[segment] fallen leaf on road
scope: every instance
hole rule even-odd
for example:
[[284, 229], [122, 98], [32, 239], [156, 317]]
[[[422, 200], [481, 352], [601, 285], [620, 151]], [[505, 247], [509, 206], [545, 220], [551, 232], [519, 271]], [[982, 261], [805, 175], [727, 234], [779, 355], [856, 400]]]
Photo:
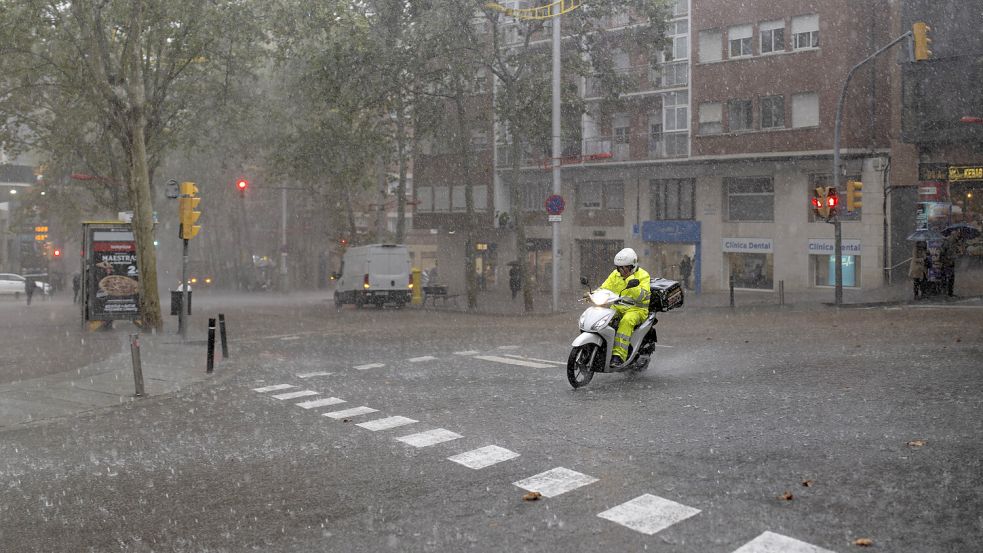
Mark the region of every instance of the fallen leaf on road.
[[801, 485], [804, 487], [811, 487], [814, 482], [813, 480], [809, 479], [802, 481]]
[[527, 493], [522, 496], [522, 499], [526, 501], [535, 501], [541, 498], [542, 494], [537, 491], [533, 491]]
[[794, 499], [793, 493], [786, 491], [783, 495], [778, 498], [786, 501], [790, 501]]
[[351, 422], [352, 419], [348, 418], [346, 418], [341, 421], [345, 423]]
[[924, 440], [918, 439], [919, 440], [914, 440], [907, 442], [906, 446], [907, 445], [911, 447], [922, 447], [928, 443]]
[[859, 538], [854, 541], [854, 545], [860, 546], [863, 547], [868, 547], [873, 546], [873, 540], [872, 540], [868, 538]]

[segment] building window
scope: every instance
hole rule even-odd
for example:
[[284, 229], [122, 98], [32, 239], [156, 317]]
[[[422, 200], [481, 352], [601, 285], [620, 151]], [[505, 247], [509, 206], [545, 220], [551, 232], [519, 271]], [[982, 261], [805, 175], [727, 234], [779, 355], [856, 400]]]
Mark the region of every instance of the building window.
[[589, 182], [582, 182], [577, 184], [577, 198], [579, 209], [600, 209], [602, 206], [602, 198], [603, 194], [600, 182], [587, 181]]
[[[809, 255], [813, 263], [816, 286], [835, 286], [835, 255]], [[849, 287], [860, 288], [861, 264], [861, 256], [849, 255], [845, 255], [841, 254], [842, 280], [843, 287]]]
[[784, 96], [768, 96], [762, 97], [760, 102], [761, 108], [761, 129], [785, 128], [784, 109]]
[[452, 187], [451, 193], [452, 211], [455, 212], [466, 212], [466, 191], [464, 185], [459, 185]]
[[730, 132], [748, 131], [753, 129], [753, 125], [752, 100], [728, 100], [728, 123]]
[[674, 21], [670, 30], [672, 33], [672, 42], [671, 59], [666, 61], [687, 59], [689, 57], [688, 22], [687, 20]]
[[819, 22], [818, 15], [812, 14], [810, 15], [797, 16], [792, 18], [791, 27], [793, 46], [795, 50], [819, 47]]
[[722, 31], [714, 29], [712, 30], [700, 31], [698, 35], [699, 43], [699, 58], [701, 62], [712, 62], [722, 60]]
[[649, 80], [656, 88], [666, 88], [686, 86], [688, 82], [688, 65], [686, 61], [681, 62], [653, 63], [650, 73]]
[[578, 208], [591, 210], [596, 209], [624, 210], [624, 186], [621, 180], [615, 181], [586, 181], [578, 183], [576, 188]]
[[784, 30], [784, 21], [780, 20], [779, 21], [763, 22], [759, 24], [760, 42], [760, 50], [761, 54], [780, 52], [785, 51]]
[[523, 211], [542, 211], [544, 208], [544, 203], [546, 199], [550, 194], [550, 183], [546, 182], [540, 182], [536, 183], [530, 183], [523, 187]]
[[792, 128], [811, 127], [819, 126], [819, 105], [817, 92], [794, 94], [792, 97]]
[[753, 55], [752, 44], [752, 25], [741, 25], [728, 28], [729, 54], [730, 58], [749, 56]]
[[763, 253], [745, 253], [727, 252], [726, 256], [730, 271], [730, 275], [733, 280], [735, 288], [750, 289], [761, 289], [768, 290], [773, 289], [773, 254]]
[[672, 13], [673, 17], [680, 17], [686, 15], [688, 12], [688, 0], [673, 0], [673, 4]]
[[488, 136], [487, 132], [483, 130], [474, 130], [474, 128], [471, 132], [471, 144], [473, 149], [478, 150], [483, 150], [487, 149], [489, 145]]
[[613, 210], [624, 210], [624, 185], [622, 181], [606, 181], [603, 188], [604, 198], [604, 205], [606, 209]]
[[688, 93], [684, 91], [665, 93], [663, 97], [664, 132], [664, 150], [667, 157], [683, 156], [688, 155], [688, 125], [689, 121], [688, 110]]
[[433, 188], [430, 186], [419, 186], [416, 191], [416, 196], [418, 203], [416, 210], [419, 212], [434, 212], [433, 195]]
[[473, 185], [472, 190], [473, 202], [475, 211], [486, 211], [488, 204], [488, 189], [487, 185]]
[[694, 220], [695, 204], [695, 179], [655, 179], [650, 181], [650, 219], [655, 220]]
[[704, 103], [699, 106], [699, 133], [702, 135], [722, 134], [722, 104], [718, 102], [712, 103]]
[[448, 186], [435, 186], [433, 189], [434, 203], [434, 207], [433, 211], [438, 212], [446, 212], [450, 210], [450, 190]]
[[767, 222], [774, 221], [774, 187], [772, 179], [768, 177], [737, 177], [737, 178], [724, 178], [724, 186], [727, 196], [727, 213], [728, 221], [762, 221]]

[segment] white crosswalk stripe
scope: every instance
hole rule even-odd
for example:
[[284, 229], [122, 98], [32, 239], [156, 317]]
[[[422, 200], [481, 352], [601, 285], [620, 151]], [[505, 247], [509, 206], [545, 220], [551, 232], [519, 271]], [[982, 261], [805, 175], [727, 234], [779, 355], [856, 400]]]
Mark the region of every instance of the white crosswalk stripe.
[[766, 531], [754, 539], [733, 552], [734, 553], [835, 553], [835, 552], [816, 546], [785, 536], [768, 531]]
[[297, 405], [305, 409], [311, 409], [326, 406], [334, 405], [342, 403], [346, 401], [335, 397], [330, 397], [328, 398], [324, 398], [298, 403]]
[[327, 372], [321, 371], [319, 372], [313, 372], [309, 373], [297, 374], [298, 378], [305, 379], [320, 376], [329, 376], [333, 374], [332, 372]]
[[294, 392], [279, 394], [271, 396], [277, 399], [282, 400], [294, 399], [297, 398], [310, 396], [314, 395], [318, 395], [319, 392], [314, 391], [310, 390], [303, 390]]
[[263, 393], [272, 391], [288, 389], [292, 388], [296, 388], [297, 386], [289, 384], [278, 384], [259, 388], [252, 389], [256, 392]]
[[598, 514], [598, 517], [618, 523], [631, 529], [648, 535], [652, 535], [681, 521], [696, 515], [701, 511], [651, 494], [645, 494], [636, 498]]
[[335, 419], [341, 419], [376, 412], [379, 410], [363, 406], [338, 411], [323, 413], [322, 416], [323, 416]]
[[454, 432], [441, 428], [413, 434], [396, 438], [397, 440], [417, 448], [427, 447], [444, 442], [462, 438], [463, 436]]
[[473, 350], [470, 350], [466, 351], [454, 352], [454, 355], [467, 356], [471, 356], [479, 353], [481, 352]]
[[599, 479], [562, 467], [558, 467], [514, 483], [514, 485], [528, 491], [536, 491], [547, 497], [554, 497], [595, 482]]
[[369, 363], [371, 364], [366, 364], [353, 367], [356, 370], [366, 370], [376, 368], [381, 368], [386, 365], [382, 363]]
[[479, 355], [474, 357], [476, 359], [506, 364], [528, 367], [535, 368], [552, 368], [552, 365], [512, 358], [488, 355]]
[[544, 363], [561, 366], [565, 366], [567, 364], [565, 362], [561, 362], [543, 359], [529, 357], [512, 354], [504, 354], [505, 357], [520, 359], [528, 361]]
[[490, 445], [449, 457], [448, 460], [455, 462], [472, 469], [480, 469], [521, 456], [520, 454], [504, 448], [494, 445]]
[[436, 357], [427, 355], [429, 356], [424, 356], [412, 358], [408, 359], [409, 362], [415, 363], [434, 360], [436, 359]]
[[416, 420], [400, 416], [389, 417], [357, 424], [357, 426], [373, 431], [377, 431], [386, 430], [418, 422]]

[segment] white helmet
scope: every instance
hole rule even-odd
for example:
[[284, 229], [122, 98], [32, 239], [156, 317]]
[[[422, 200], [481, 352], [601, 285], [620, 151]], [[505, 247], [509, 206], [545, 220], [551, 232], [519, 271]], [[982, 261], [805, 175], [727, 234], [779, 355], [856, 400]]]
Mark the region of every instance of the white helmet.
[[632, 272], [636, 271], [638, 258], [636, 252], [630, 248], [624, 248], [615, 255], [614, 260], [615, 267], [631, 266]]

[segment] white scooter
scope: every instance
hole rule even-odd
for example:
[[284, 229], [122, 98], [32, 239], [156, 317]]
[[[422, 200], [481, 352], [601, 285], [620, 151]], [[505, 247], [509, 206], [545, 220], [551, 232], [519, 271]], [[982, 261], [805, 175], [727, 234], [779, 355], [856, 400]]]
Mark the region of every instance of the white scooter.
[[[618, 320], [617, 311], [611, 307], [616, 304], [625, 305], [633, 305], [633, 299], [625, 297], [605, 289], [598, 289], [589, 293], [587, 300], [593, 304], [584, 311], [579, 320], [580, 334], [573, 342], [567, 365], [567, 374], [570, 384], [575, 388], [586, 386], [596, 372], [605, 373], [628, 371], [641, 371], [646, 369], [657, 342], [656, 323], [656, 309], [651, 309], [649, 315], [632, 333], [627, 359], [619, 366], [611, 368], [611, 360]], [[625, 290], [639, 286], [639, 279], [630, 279]], [[581, 277], [581, 284], [588, 286], [587, 278]]]

